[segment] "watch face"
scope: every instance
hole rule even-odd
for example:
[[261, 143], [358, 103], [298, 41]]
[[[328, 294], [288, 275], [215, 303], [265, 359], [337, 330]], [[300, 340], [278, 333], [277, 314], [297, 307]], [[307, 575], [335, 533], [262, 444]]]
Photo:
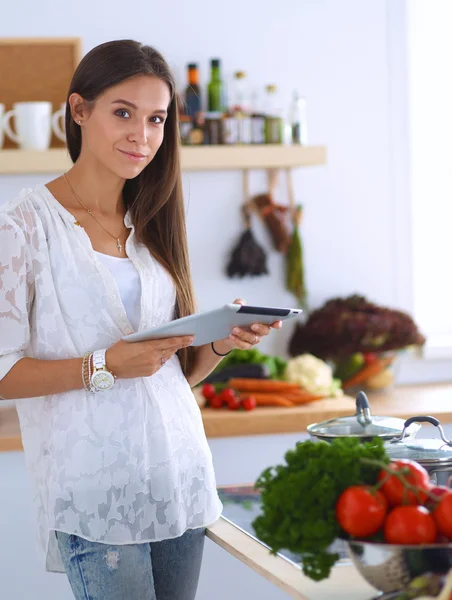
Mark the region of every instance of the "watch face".
[[114, 382], [114, 377], [110, 372], [101, 370], [93, 374], [91, 382], [93, 386], [100, 390], [108, 390], [113, 386]]

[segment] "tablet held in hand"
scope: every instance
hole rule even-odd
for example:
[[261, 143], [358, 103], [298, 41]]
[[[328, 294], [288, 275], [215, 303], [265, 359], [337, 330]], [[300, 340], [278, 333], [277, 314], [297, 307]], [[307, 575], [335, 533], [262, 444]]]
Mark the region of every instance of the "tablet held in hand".
[[187, 316], [150, 329], [125, 336], [121, 339], [130, 342], [137, 342], [182, 335], [194, 335], [195, 339], [192, 346], [201, 346], [228, 337], [234, 327], [249, 327], [254, 323], [270, 324], [278, 320], [282, 321], [300, 316], [303, 311], [301, 309], [243, 305], [230, 303], [216, 309]]

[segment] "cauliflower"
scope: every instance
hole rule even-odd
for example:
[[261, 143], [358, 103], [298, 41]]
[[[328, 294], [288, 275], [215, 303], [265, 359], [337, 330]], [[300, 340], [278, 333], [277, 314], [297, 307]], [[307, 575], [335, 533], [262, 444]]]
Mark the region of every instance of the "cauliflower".
[[296, 383], [309, 392], [316, 395], [335, 396], [339, 396], [343, 395], [339, 380], [333, 378], [333, 369], [324, 361], [310, 354], [303, 354], [289, 360], [285, 372], [285, 379], [291, 382]]

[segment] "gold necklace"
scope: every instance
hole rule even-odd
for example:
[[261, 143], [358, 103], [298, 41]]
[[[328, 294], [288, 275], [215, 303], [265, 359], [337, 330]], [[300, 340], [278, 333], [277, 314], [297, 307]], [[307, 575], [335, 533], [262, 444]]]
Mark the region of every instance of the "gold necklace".
[[[62, 174], [66, 182], [74, 197], [79, 203], [94, 220], [112, 237], [116, 240], [116, 245], [119, 253], [122, 253], [123, 247], [120, 242], [119, 235], [118, 237], [113, 234], [107, 229], [103, 226], [101, 222], [95, 217], [91, 210], [86, 207], [80, 199], [70, 184], [65, 174]], [[120, 235], [123, 234], [127, 227], [124, 228]]]

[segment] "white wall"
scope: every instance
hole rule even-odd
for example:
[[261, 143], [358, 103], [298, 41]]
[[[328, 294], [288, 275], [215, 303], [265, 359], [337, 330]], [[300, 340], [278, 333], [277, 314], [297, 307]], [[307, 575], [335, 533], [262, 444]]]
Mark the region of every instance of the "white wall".
[[[126, 5], [118, 0], [111, 0], [107, 5], [80, 0], [56, 11], [53, 0], [25, 0], [5, 6], [0, 25], [0, 36], [82, 36], [84, 52], [107, 39], [132, 37], [158, 47], [176, 68], [181, 81], [187, 61], [199, 61], [204, 82], [208, 76], [209, 57], [221, 56], [226, 77], [237, 69], [245, 69], [253, 83], [262, 87], [268, 82], [276, 82], [287, 105], [294, 87], [308, 98], [310, 142], [328, 146], [328, 165], [295, 172], [296, 198], [304, 204], [305, 216], [302, 232], [305, 247], [307, 282], [311, 305], [317, 305], [330, 296], [359, 292], [388, 305], [399, 304], [395, 261], [396, 233], [393, 224], [394, 210], [389, 171], [388, 63], [387, 56], [387, 2], [383, 0], [285, 0], [276, 6], [271, 0], [241, 2], [240, 9], [206, 0], [156, 2], [140, 0]], [[200, 308], [209, 308], [240, 296], [252, 303], [291, 305], [294, 299], [283, 288], [283, 264], [281, 256], [270, 251], [271, 277], [252, 281], [229, 281], [222, 274], [228, 253], [240, 231], [241, 176], [236, 172], [184, 174], [191, 255]], [[10, 198], [22, 187], [49, 180], [51, 176], [0, 176], [0, 202]], [[284, 353], [291, 326], [262, 344], [262, 348]], [[253, 173], [252, 192], [263, 190], [263, 173]], [[265, 232], [259, 226], [256, 233], [263, 242], [267, 241]]]

